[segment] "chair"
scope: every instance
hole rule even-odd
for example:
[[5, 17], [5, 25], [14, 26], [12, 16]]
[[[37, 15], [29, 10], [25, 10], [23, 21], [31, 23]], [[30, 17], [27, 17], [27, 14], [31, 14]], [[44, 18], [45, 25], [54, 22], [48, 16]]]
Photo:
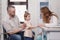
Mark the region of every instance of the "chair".
[[[35, 36], [35, 32], [32, 31], [33, 35]], [[32, 38], [34, 40], [35, 37]]]
[[5, 29], [3, 27], [3, 30], [4, 40], [9, 40], [9, 37]]

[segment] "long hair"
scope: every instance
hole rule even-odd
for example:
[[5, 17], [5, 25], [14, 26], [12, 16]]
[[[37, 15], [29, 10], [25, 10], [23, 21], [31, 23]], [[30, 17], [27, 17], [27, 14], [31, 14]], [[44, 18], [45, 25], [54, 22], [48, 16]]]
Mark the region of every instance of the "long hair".
[[50, 23], [51, 16], [54, 16], [59, 17], [57, 15], [53, 14], [54, 13], [50, 11], [48, 7], [43, 7], [40, 9], [43, 14], [43, 22], [48, 23]]

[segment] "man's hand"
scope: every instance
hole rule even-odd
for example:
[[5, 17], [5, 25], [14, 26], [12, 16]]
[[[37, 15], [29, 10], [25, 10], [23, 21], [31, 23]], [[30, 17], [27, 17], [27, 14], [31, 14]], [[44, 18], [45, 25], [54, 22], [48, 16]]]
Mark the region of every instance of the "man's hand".
[[24, 22], [22, 25], [21, 23], [21, 28], [24, 29], [26, 28], [26, 24]]

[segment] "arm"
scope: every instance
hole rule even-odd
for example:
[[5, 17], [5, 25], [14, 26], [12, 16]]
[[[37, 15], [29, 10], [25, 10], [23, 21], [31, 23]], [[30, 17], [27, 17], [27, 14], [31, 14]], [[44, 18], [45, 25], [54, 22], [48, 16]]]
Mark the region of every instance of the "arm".
[[19, 32], [24, 29], [20, 28], [11, 28], [11, 25], [9, 23], [5, 22], [3, 23], [5, 30], [8, 32], [6, 33], [13, 34]]
[[24, 29], [19, 28], [15, 28], [11, 31], [6, 33], [13, 34], [14, 34], [19, 32], [23, 30]]
[[34, 26], [30, 23], [30, 24], [29, 28], [32, 29], [36, 28], [38, 27]]

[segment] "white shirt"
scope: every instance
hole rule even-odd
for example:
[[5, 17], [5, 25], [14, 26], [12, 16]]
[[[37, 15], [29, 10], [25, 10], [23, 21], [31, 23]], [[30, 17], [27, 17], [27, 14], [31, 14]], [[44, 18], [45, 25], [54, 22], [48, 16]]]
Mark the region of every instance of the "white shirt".
[[45, 26], [48, 27], [54, 27], [58, 25], [58, 18], [55, 16], [51, 16], [50, 23], [45, 23]]
[[24, 34], [25, 37], [31, 37], [32, 39], [32, 29], [27, 29], [32, 26], [30, 22], [29, 21], [25, 21], [26, 27]]
[[18, 17], [16, 15], [15, 17], [10, 19], [9, 15], [6, 19], [5, 17], [2, 23], [3, 25], [3, 26], [7, 32], [11, 32], [15, 27], [16, 29], [20, 28], [20, 23]]

